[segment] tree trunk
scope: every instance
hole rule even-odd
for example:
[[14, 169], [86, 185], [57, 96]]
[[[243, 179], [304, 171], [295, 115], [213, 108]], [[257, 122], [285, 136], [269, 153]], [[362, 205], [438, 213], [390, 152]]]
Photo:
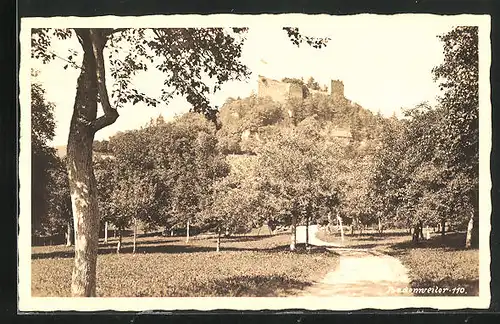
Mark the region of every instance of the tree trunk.
[[116, 228], [114, 228], [113, 237], [114, 238], [116, 238]]
[[68, 221], [67, 226], [67, 231], [65, 237], [66, 235], [66, 246], [68, 247], [72, 245], [72, 241], [71, 238], [72, 232], [71, 223], [72, 222]]
[[470, 219], [468, 223], [467, 230], [466, 238], [465, 247], [466, 248], [468, 249], [472, 247], [472, 235], [474, 224], [474, 215], [472, 212]]
[[95, 296], [97, 255], [99, 235], [99, 219], [97, 201], [96, 183], [93, 171], [92, 158], [92, 145], [95, 133], [88, 122], [96, 119], [97, 111], [97, 89], [96, 64], [88, 30], [79, 33], [79, 39], [84, 51], [83, 62], [81, 72], [77, 82], [77, 88], [67, 147], [67, 165], [74, 223], [75, 250], [74, 269], [73, 267], [71, 290], [72, 296], [79, 297], [90, 297]]
[[344, 231], [343, 227], [342, 218], [338, 215], [337, 214], [337, 219], [339, 223], [341, 235], [341, 242], [344, 243]]
[[104, 243], [108, 243], [108, 222], [106, 221], [105, 220], [104, 236]]
[[444, 237], [446, 233], [446, 220], [444, 219], [442, 219], [440, 224], [441, 236]]
[[122, 231], [123, 230], [119, 229], [119, 239], [117, 245], [117, 254], [119, 254], [121, 249], [122, 239]]
[[473, 223], [471, 225], [470, 231], [468, 227], [467, 237], [471, 236], [466, 243], [466, 248], [479, 248], [479, 217], [478, 208], [479, 210], [478, 201], [478, 188], [474, 189], [471, 194], [472, 207], [471, 218], [472, 222], [470, 220], [469, 223]]
[[431, 238], [431, 229], [427, 224], [425, 227], [425, 239], [428, 240]]
[[378, 217], [378, 232], [381, 236], [382, 232], [382, 222], [381, 217]]
[[[116, 109], [111, 108], [106, 87], [103, 51], [107, 38], [108, 29], [80, 29], [76, 28], [75, 32], [83, 50], [83, 59], [78, 80], [72, 118], [70, 124], [67, 148], [67, 166], [74, 222], [75, 242], [75, 256], [72, 277], [71, 292], [73, 297], [88, 297], [95, 296], [97, 256], [99, 237], [99, 219], [97, 201], [96, 183], [93, 171], [92, 146], [95, 132], [113, 123], [119, 117]], [[97, 119], [97, 101], [98, 93], [104, 114]]]
[[186, 243], [190, 242], [189, 241], [190, 235], [190, 221], [188, 218], [187, 222], [186, 235]]
[[134, 216], [133, 222], [134, 220], [133, 237], [133, 254], [135, 254], [136, 250], [136, 245], [137, 229], [137, 220]]
[[217, 237], [216, 252], [220, 252], [220, 242], [221, 232], [220, 228], [218, 228], [217, 233], [218, 233]]
[[296, 231], [296, 216], [294, 215], [292, 215], [292, 219], [291, 234], [291, 238], [290, 251], [295, 251], [297, 242]]
[[419, 241], [419, 236], [420, 230], [419, 225], [420, 227], [419, 223], [416, 223], [414, 226], [412, 234], [412, 241], [416, 243], [420, 242]]
[[305, 248], [308, 249], [309, 243], [309, 215], [307, 215], [306, 218], [306, 233]]
[[471, 248], [479, 248], [479, 214], [475, 212], [472, 217], [473, 217], [473, 226], [471, 236]]
[[328, 233], [328, 234], [332, 234], [332, 228], [331, 230], [332, 222], [331, 212], [328, 212], [327, 216], [328, 220], [328, 224], [326, 228]]

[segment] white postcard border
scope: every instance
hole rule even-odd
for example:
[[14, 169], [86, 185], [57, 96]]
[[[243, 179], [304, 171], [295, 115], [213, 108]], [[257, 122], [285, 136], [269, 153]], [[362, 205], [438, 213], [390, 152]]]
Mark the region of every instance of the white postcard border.
[[[466, 15], [444, 16], [425, 14], [413, 14], [383, 15], [367, 14], [340, 16], [293, 14], [233, 15], [188, 15], [125, 17], [102, 16], [98, 17], [74, 17], [22, 18], [20, 28], [20, 46], [21, 62], [19, 79], [20, 85], [20, 118], [19, 193], [20, 205], [18, 245], [18, 309], [23, 312], [44, 311], [90, 311], [113, 310], [119, 311], [176, 310], [209, 310], [224, 309], [247, 310], [279, 310], [294, 309], [317, 310], [340, 310], [344, 311], [371, 308], [383, 310], [409, 308], [457, 309], [468, 308], [484, 309], [490, 306], [490, 248], [491, 182], [489, 161], [491, 149], [491, 111], [490, 88], [491, 45], [490, 34], [491, 24], [489, 15]], [[280, 28], [284, 26], [305, 27], [313, 25], [318, 28], [334, 23], [357, 24], [379, 24], [399, 22], [406, 23], [416, 20], [431, 22], [434, 19], [448, 20], [455, 25], [479, 25], [480, 131], [479, 159], [480, 169], [480, 296], [462, 297], [296, 297], [271, 298], [263, 297], [253, 298], [241, 297], [207, 298], [75, 298], [31, 297], [31, 236], [30, 215], [31, 149], [30, 88], [30, 32], [31, 28], [120, 27], [244, 27], [261, 26], [265, 22], [266, 26]]]

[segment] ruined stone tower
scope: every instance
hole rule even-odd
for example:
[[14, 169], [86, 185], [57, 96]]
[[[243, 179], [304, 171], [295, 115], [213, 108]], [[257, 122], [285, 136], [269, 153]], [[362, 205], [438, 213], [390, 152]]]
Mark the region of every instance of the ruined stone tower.
[[345, 98], [344, 95], [344, 85], [342, 81], [338, 80], [331, 80], [331, 96], [335, 98]]

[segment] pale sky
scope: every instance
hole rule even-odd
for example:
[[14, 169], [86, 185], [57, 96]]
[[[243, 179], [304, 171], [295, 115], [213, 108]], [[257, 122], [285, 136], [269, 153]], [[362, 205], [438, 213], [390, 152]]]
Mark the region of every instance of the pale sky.
[[[370, 24], [352, 23], [347, 19], [338, 24], [301, 27], [302, 34], [311, 36], [332, 38], [327, 47], [319, 50], [303, 44], [299, 49], [291, 43], [283, 30], [277, 27], [270, 28], [262, 25], [250, 27], [242, 53], [242, 62], [248, 66], [252, 74], [248, 81], [224, 83], [221, 91], [210, 97], [212, 105], [221, 106], [228, 97], [245, 97], [257, 90], [257, 75], [263, 75], [270, 78], [279, 79], [286, 77], [303, 77], [306, 81], [311, 75], [322, 85], [330, 85], [330, 79], [339, 79], [343, 81], [347, 98], [374, 112], [380, 111], [387, 116], [395, 112], [399, 115], [402, 108], [412, 107], [424, 101], [434, 104], [439, 89], [432, 78], [431, 69], [443, 61], [442, 45], [436, 36], [445, 33], [455, 26], [448, 20], [441, 20], [437, 17], [417, 20], [392, 19], [388, 15]], [[32, 66], [40, 71], [39, 79], [46, 91], [46, 99], [55, 104], [56, 134], [52, 145], [66, 145], [79, 70], [73, 68], [63, 69], [65, 62], [57, 58], [51, 63], [44, 66], [34, 61]], [[166, 118], [188, 111], [190, 107], [184, 98], [177, 97], [167, 105], [155, 108], [142, 105], [127, 106], [119, 111], [120, 116], [114, 124], [96, 133], [96, 139], [107, 138], [117, 132], [144, 126], [149, 120], [161, 114]], [[157, 94], [162, 85], [161, 74], [149, 70], [131, 81], [138, 87]], [[69, 47], [81, 51], [76, 39], [55, 42], [53, 50], [61, 56], [65, 58]]]

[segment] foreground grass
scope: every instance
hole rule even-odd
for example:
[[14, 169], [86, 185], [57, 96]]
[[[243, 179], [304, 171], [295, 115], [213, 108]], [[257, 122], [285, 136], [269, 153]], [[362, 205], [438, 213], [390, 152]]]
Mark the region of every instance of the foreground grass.
[[[182, 238], [147, 237], [138, 239], [137, 254], [131, 254], [131, 243], [129, 238], [124, 240], [122, 253], [116, 254], [114, 240], [107, 244], [100, 243], [97, 274], [97, 295], [104, 297], [135, 297], [146, 296], [150, 297], [247, 296], [290, 296], [305, 288], [335, 268], [338, 260], [335, 255], [322, 249], [308, 253], [301, 251], [294, 253], [288, 252], [289, 234], [271, 236], [243, 236], [223, 240], [221, 253], [215, 252], [215, 239], [194, 240], [186, 244]], [[73, 256], [72, 249], [62, 246], [32, 247], [32, 296], [69, 296]]]
[[[423, 296], [436, 295], [459, 296], [477, 296], [479, 293], [479, 253], [478, 249], [466, 250], [463, 247], [466, 238], [464, 233], [456, 233], [446, 235], [443, 240], [440, 236], [436, 236], [427, 241], [416, 244], [409, 241], [393, 245], [387, 253], [400, 259], [404, 265], [408, 268], [411, 281], [411, 286], [416, 293]], [[419, 292], [419, 288], [429, 288], [432, 287], [442, 288], [442, 293]]]

